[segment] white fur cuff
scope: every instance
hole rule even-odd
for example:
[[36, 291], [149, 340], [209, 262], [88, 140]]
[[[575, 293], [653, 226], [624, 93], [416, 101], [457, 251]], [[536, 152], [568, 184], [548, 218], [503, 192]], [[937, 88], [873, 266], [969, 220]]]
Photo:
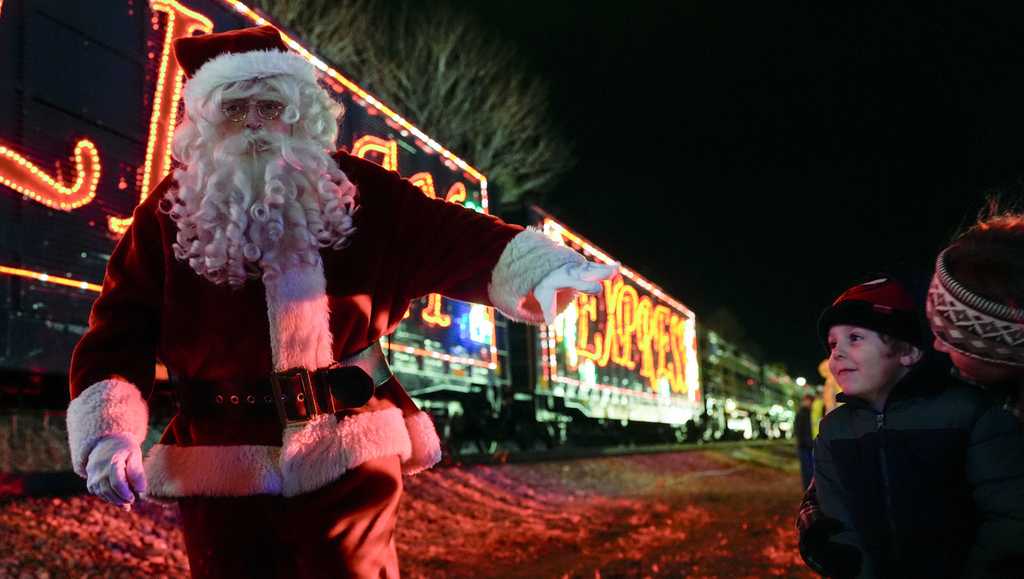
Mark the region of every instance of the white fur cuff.
[[67, 426], [72, 465], [75, 472], [82, 477], [86, 477], [86, 466], [89, 454], [99, 439], [105, 436], [117, 434], [126, 436], [141, 446], [146, 437], [148, 424], [148, 408], [138, 389], [130, 383], [117, 379], [108, 379], [91, 385], [70, 403], [67, 413]]
[[280, 447], [247, 445], [231, 446], [182, 446], [157, 444], [152, 447], [145, 461], [145, 468], [148, 486], [147, 497], [159, 500], [191, 496], [246, 496], [258, 494], [280, 494], [283, 486], [278, 465]]
[[530, 311], [523, 307], [523, 303], [537, 285], [550, 273], [563, 265], [581, 263], [586, 260], [583, 256], [569, 248], [558, 244], [539, 231], [531, 228], [521, 232], [510, 241], [502, 253], [492, 273], [491, 283], [488, 288], [489, 297], [493, 305], [506, 316], [513, 320], [534, 323], [543, 323], [543, 314], [539, 311]]
[[410, 440], [402, 419], [401, 411], [395, 408], [385, 410], [348, 416], [339, 421], [331, 414], [320, 416], [299, 428], [289, 428], [284, 435], [284, 443], [280, 460], [283, 482], [282, 495], [292, 496], [319, 489], [336, 480], [347, 471], [369, 460], [397, 454], [404, 463], [411, 454]]
[[411, 454], [408, 459], [402, 462], [402, 472], [407, 475], [412, 475], [430, 468], [439, 462], [442, 456], [440, 441], [433, 423], [429, 414], [421, 411], [405, 419], [405, 426], [408, 432], [411, 443]]
[[246, 496], [260, 494], [292, 496], [317, 490], [335, 481], [347, 472], [372, 459], [396, 454], [405, 462], [411, 454], [409, 438], [399, 409], [392, 409], [354, 415], [338, 421], [333, 414], [323, 415], [303, 425], [285, 430], [284, 447], [246, 445], [224, 446], [192, 446], [158, 445], [153, 447], [146, 459], [149, 497], [157, 500], [189, 496]]

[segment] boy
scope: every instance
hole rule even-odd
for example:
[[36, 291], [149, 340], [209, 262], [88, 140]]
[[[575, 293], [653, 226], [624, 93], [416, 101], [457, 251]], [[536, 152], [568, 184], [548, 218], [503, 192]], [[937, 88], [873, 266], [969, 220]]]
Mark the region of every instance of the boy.
[[1021, 455], [1021, 435], [1012, 417], [977, 389], [959, 383], [922, 362], [925, 340], [915, 314], [919, 310], [905, 288], [893, 280], [879, 279], [848, 289], [820, 316], [818, 330], [829, 351], [829, 367], [843, 391], [836, 399], [845, 403], [823, 419], [815, 448], [815, 486], [828, 531], [818, 553], [842, 553], [853, 556], [833, 557], [828, 574], [835, 576], [886, 577], [960, 577], [966, 572], [969, 558], [977, 556], [976, 536], [980, 528], [1014, 516], [998, 498], [1024, 486], [1020, 465], [1014, 463]]

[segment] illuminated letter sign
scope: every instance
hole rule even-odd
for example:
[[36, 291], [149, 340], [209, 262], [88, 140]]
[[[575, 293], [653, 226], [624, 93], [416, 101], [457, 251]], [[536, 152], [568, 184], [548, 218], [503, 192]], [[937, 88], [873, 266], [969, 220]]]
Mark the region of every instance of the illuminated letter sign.
[[51, 208], [70, 211], [89, 203], [95, 196], [101, 170], [99, 154], [94, 144], [84, 138], [76, 144], [74, 151], [76, 181], [69, 187], [64, 185], [9, 148], [0, 145], [0, 183], [20, 193], [26, 197]]
[[[544, 373], [540, 391], [574, 399], [574, 406], [589, 416], [666, 422], [679, 424], [690, 419], [699, 400], [695, 317], [691, 311], [641, 276], [624, 267], [620, 276], [602, 282], [602, 291], [596, 295], [578, 294], [574, 303], [556, 319], [554, 325], [543, 328], [540, 343]], [[543, 229], [546, 234], [597, 261], [610, 262], [611, 258], [550, 217], [543, 217]], [[613, 402], [628, 399], [634, 402]]]
[[461, 182], [455, 182], [449, 189], [445, 199], [446, 201], [457, 204], [464, 204], [467, 198], [467, 192], [465, 184]]
[[353, 154], [358, 157], [365, 159], [371, 153], [383, 155], [379, 164], [389, 171], [397, 171], [398, 158], [397, 145], [396, 141], [384, 139], [370, 135], [365, 135], [357, 140], [353, 146]]

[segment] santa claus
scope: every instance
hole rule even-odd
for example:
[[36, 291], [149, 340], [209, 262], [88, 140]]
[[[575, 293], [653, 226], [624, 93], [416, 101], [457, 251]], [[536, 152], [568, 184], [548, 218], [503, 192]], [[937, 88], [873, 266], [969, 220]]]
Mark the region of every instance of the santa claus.
[[[133, 223], [114, 250], [86, 332], [74, 351], [70, 371], [69, 442], [75, 471], [87, 479], [90, 492], [128, 509], [138, 496], [179, 503], [193, 576], [397, 576], [394, 530], [402, 476], [431, 467], [441, 458], [439, 441], [429, 416], [419, 410], [388, 368], [378, 340], [396, 328], [412, 300], [431, 293], [493, 306], [512, 319], [534, 323], [549, 320], [579, 291], [596, 292], [617, 267], [594, 264], [536, 232], [429, 197], [395, 173], [334, 149], [341, 109], [318, 84], [314, 70], [302, 57], [289, 52], [275, 28], [269, 26], [177, 39], [174, 52], [188, 78], [184, 91], [185, 118], [174, 134], [173, 153], [180, 166], [135, 210]], [[140, 446], [145, 437], [156, 359], [167, 366], [181, 409], [143, 461]]]

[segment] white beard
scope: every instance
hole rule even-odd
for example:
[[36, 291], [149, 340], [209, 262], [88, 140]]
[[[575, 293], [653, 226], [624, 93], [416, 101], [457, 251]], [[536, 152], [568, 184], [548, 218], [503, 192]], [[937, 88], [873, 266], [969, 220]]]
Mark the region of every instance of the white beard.
[[293, 267], [318, 264], [320, 247], [342, 248], [354, 231], [353, 215], [356, 210], [356, 189], [323, 148], [313, 141], [276, 134], [243, 132], [211, 143], [196, 143], [205, 149], [191, 158], [200, 160], [174, 172], [178, 187], [166, 194], [161, 206], [177, 224], [178, 232], [173, 248], [176, 258], [187, 262], [196, 273], [215, 283], [239, 287], [249, 278], [262, 277], [268, 280]]

